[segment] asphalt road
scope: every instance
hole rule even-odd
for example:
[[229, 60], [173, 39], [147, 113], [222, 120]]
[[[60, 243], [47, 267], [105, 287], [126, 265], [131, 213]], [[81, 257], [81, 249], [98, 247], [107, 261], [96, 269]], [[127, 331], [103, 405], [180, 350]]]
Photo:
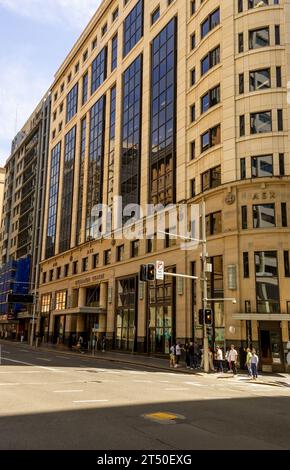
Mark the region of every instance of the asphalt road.
[[5, 342], [1, 347], [0, 384], [0, 450], [132, 450], [259, 449], [290, 449], [290, 379], [284, 379], [285, 383], [278, 386], [249, 382], [245, 376], [234, 378], [227, 375], [191, 375], [157, 370], [138, 365], [135, 366], [77, 355], [70, 356], [56, 352], [34, 351], [26, 347]]

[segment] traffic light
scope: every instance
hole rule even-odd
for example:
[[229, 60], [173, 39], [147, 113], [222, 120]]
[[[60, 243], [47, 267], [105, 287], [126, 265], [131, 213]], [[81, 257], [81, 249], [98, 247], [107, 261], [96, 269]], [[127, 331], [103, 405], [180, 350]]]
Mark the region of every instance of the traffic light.
[[210, 327], [213, 323], [213, 320], [212, 309], [205, 309], [205, 323], [206, 325], [210, 325]]
[[141, 265], [140, 272], [140, 281], [146, 282], [155, 280], [155, 265], [153, 264], [150, 264], [146, 265]]
[[148, 267], [148, 281], [154, 281], [155, 279], [155, 265], [153, 264], [149, 264]]

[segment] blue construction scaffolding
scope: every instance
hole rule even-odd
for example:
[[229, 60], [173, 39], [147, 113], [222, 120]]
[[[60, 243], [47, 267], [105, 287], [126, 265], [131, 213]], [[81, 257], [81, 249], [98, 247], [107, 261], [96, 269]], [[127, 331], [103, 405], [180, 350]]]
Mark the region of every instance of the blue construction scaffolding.
[[30, 287], [30, 274], [31, 262], [30, 257], [27, 257], [16, 260], [10, 261], [0, 268], [0, 318], [7, 315], [7, 320], [12, 320], [17, 318], [17, 314], [23, 310], [25, 306], [21, 304], [11, 304], [7, 303], [7, 298], [8, 294], [16, 294], [25, 295], [29, 293]]

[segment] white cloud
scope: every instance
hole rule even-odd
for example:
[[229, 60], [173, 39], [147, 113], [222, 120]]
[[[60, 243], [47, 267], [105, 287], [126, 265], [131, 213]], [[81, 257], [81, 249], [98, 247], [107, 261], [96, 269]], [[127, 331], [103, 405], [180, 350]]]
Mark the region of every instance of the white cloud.
[[100, 4], [101, 0], [20, 0], [0, 0], [0, 6], [18, 15], [29, 18], [40, 23], [60, 24], [66, 27], [77, 30], [82, 27], [84, 27], [93, 15]]

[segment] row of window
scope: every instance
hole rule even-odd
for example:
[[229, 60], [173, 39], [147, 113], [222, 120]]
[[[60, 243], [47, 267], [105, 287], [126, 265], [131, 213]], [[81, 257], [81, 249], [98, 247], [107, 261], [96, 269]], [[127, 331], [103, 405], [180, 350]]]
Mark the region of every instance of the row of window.
[[[251, 30], [249, 30], [248, 35], [248, 50], [252, 50], [265, 47], [269, 47], [271, 45], [281, 45], [280, 30], [280, 26], [275, 24], [274, 29], [274, 35], [273, 33], [274, 40], [270, 41], [270, 27], [268, 26], [262, 28], [258, 28]], [[238, 34], [238, 52], [241, 53], [245, 52], [245, 42], [244, 33], [242, 32]]]
[[[256, 204], [252, 206], [252, 228], [272, 228], [277, 227], [276, 216], [276, 203], [267, 203], [265, 204]], [[245, 230], [249, 228], [248, 215], [248, 206], [242, 206], [241, 211], [241, 219], [242, 229]], [[287, 204], [282, 201], [280, 211], [281, 209], [281, 227], [288, 227]]]
[[[249, 72], [249, 81], [248, 88], [249, 92], [259, 91], [264, 89], [268, 89], [272, 88], [271, 69], [270, 67], [266, 67], [268, 68], [259, 69]], [[276, 88], [282, 88], [282, 79], [281, 66], [277, 66], [275, 69], [276, 83]], [[239, 94], [245, 94], [245, 73], [241, 73], [239, 76]]]
[[[263, 133], [267, 133], [275, 131], [283, 131], [283, 110], [278, 108], [277, 113], [277, 124], [276, 129], [273, 129], [273, 115], [274, 111], [268, 110], [270, 111], [265, 111], [253, 113], [250, 113], [250, 123], [249, 121], [250, 133], [251, 135]], [[246, 134], [246, 115], [239, 115], [239, 131], [240, 137], [244, 137]]]
[[265, 7], [271, 5], [279, 5], [280, 1], [281, 0], [237, 0], [237, 5], [238, 13], [242, 13], [246, 8], [251, 9], [253, 9], [261, 7]]
[[[252, 178], [266, 177], [270, 177], [274, 176], [274, 160], [273, 153], [269, 155], [263, 155], [255, 156], [251, 157], [251, 163], [250, 161], [251, 169], [251, 174], [248, 176]], [[279, 167], [279, 171], [278, 176], [285, 176], [285, 163], [284, 154], [280, 153], [278, 156], [279, 160], [278, 163]], [[240, 171], [241, 179], [246, 179], [247, 177], [246, 162], [246, 158], [240, 158]]]

